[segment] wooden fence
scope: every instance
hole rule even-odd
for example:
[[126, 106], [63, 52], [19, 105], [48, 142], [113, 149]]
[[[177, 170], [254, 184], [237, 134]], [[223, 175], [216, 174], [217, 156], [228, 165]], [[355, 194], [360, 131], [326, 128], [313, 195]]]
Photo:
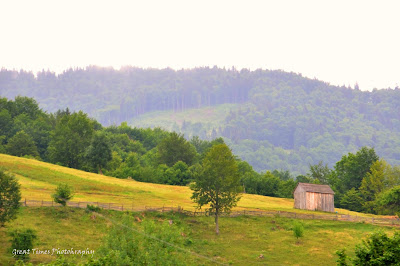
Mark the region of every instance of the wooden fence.
[[[319, 213], [313, 214], [295, 212], [279, 211], [245, 210], [240, 211], [233, 211], [229, 213], [221, 213], [220, 215], [223, 217], [251, 216], [274, 217], [281, 217], [299, 219], [307, 219], [330, 220], [355, 222], [370, 223], [380, 225], [400, 226], [400, 220], [396, 217], [369, 217], [329, 213], [323, 214]], [[96, 202], [79, 202], [69, 201], [66, 205], [70, 207], [85, 208], [89, 205], [111, 210], [124, 211], [130, 211], [137, 212], [141, 211], [174, 212], [182, 213], [186, 215], [195, 217], [198, 216], [211, 216], [214, 214], [207, 211], [195, 211], [185, 210], [179, 206], [175, 207], [168, 207], [164, 206], [162, 207], [146, 206], [140, 207], [128, 204]], [[28, 207], [51, 207], [62, 206], [54, 201], [34, 200], [30, 200], [26, 199], [20, 203]]]

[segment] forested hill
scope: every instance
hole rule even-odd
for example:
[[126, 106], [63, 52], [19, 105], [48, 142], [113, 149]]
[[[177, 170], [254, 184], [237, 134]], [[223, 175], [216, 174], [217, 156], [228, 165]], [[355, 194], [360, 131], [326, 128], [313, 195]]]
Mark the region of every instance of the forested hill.
[[231, 104], [229, 110], [225, 110], [218, 125], [202, 122], [190, 123], [190, 117], [182, 124], [175, 125], [175, 129], [184, 132], [188, 137], [195, 134], [204, 137], [223, 136], [231, 141], [234, 152], [253, 165], [257, 170], [272, 169], [288, 169], [295, 173], [306, 173], [310, 164], [315, 164], [322, 160], [331, 166], [348, 152], [354, 152], [361, 146], [375, 147], [378, 154], [392, 164], [400, 164], [400, 92], [399, 88], [376, 90], [371, 92], [343, 87], [332, 86], [324, 82], [305, 78], [298, 74], [279, 71], [257, 70], [256, 71], [213, 68], [200, 68], [176, 71], [169, 69], [145, 69], [128, 67], [118, 70], [110, 68], [89, 67], [85, 69], [68, 70], [58, 76], [49, 72], [39, 72], [36, 78], [31, 72], [0, 70], [0, 95], [9, 98], [19, 95], [34, 97], [44, 110], [52, 112], [65, 107], [86, 112], [104, 125], [117, 124], [123, 121], [134, 121], [155, 111], [159, 114], [167, 112], [185, 113], [198, 108], [199, 112], [206, 107], [217, 108], [223, 104]]

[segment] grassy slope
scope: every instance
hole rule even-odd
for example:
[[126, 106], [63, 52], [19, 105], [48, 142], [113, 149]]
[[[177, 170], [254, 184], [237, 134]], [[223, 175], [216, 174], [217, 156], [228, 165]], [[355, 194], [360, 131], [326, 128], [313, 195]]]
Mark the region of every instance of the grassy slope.
[[199, 122], [204, 124], [208, 124], [210, 128], [216, 127], [215, 128], [219, 127], [225, 118], [228, 114], [230, 110], [234, 110], [244, 105], [236, 104], [219, 104], [221, 105], [214, 106], [191, 109], [186, 110], [182, 112], [166, 111], [160, 111], [147, 113], [134, 118], [130, 123], [131, 126], [142, 127], [150, 127], [159, 126], [168, 130], [172, 130], [175, 123], [181, 128], [183, 121], [189, 122], [189, 121], [193, 124]]
[[[155, 206], [162, 207], [163, 205], [176, 207], [179, 206], [189, 210], [194, 210], [195, 206], [190, 198], [191, 194], [191, 190], [187, 187], [156, 184], [139, 182], [133, 180], [119, 179], [100, 175], [29, 159], [0, 154], [0, 167], [4, 168], [11, 173], [15, 174], [22, 186], [22, 197], [33, 200], [51, 200], [51, 195], [55, 190], [58, 183], [67, 183], [74, 187], [76, 194], [72, 201], [84, 201], [122, 203], [128, 207], [134, 207]], [[236, 209], [241, 210], [276, 210], [309, 213], [315, 213], [308, 211], [293, 209], [293, 199], [276, 198], [257, 195], [245, 194], [239, 202]], [[348, 214], [353, 213], [346, 210], [336, 209], [339, 213]]]
[[[223, 263], [230, 263], [236, 265], [253, 265], [257, 264], [270, 265], [335, 265], [336, 256], [335, 251], [342, 248], [347, 248], [349, 255], [354, 255], [354, 245], [359, 243], [367, 234], [380, 229], [392, 234], [395, 229], [391, 228], [381, 228], [368, 224], [332, 221], [308, 220], [301, 221], [305, 229], [303, 238], [298, 242], [291, 231], [293, 220], [285, 218], [251, 217], [221, 218], [220, 225], [221, 234], [217, 237], [214, 232], [215, 225], [212, 217], [185, 217], [171, 214], [151, 213], [134, 213], [133, 215], [142, 219], [154, 219], [157, 223], [168, 220], [174, 220], [173, 224], [180, 227], [184, 235], [179, 237], [191, 239], [192, 244], [184, 248]], [[66, 216], [61, 208], [44, 207], [42, 208], [23, 208], [17, 219], [4, 228], [0, 228], [0, 239], [7, 240], [7, 228], [15, 228], [27, 227], [35, 229], [38, 233], [38, 240], [35, 244], [35, 248], [44, 250], [53, 248], [83, 250], [96, 250], [101, 244], [103, 237], [112, 223], [118, 223], [121, 212], [111, 211], [105, 211], [104, 215], [112, 220], [105, 220], [99, 216], [93, 217], [92, 213], [87, 213], [82, 209], [68, 208]], [[13, 259], [7, 249], [9, 245], [8, 241], [0, 241], [0, 265], [12, 265]], [[176, 255], [189, 265], [199, 264], [214, 265], [207, 260], [198, 258], [186, 252], [180, 252]], [[53, 261], [57, 256], [41, 255], [32, 255], [31, 260], [34, 264]], [[83, 262], [88, 259], [88, 255], [83, 257], [67, 255], [67, 259], [76, 263]], [[141, 223], [136, 221], [134, 226], [140, 230]], [[264, 259], [257, 258], [263, 253]]]
[[[354, 244], [359, 243], [366, 234], [380, 228], [369, 224], [332, 221], [304, 220], [305, 234], [299, 245], [296, 241], [291, 230], [292, 220], [284, 218], [252, 217], [221, 218], [220, 227], [222, 233], [218, 238], [214, 233], [214, 222], [212, 217], [167, 217], [160, 214], [156, 219], [181, 219], [180, 223], [185, 229], [185, 234], [193, 240], [191, 250], [226, 263], [230, 262], [238, 265], [264, 263], [271, 265], [293, 264], [298, 265], [319, 265], [322, 261], [326, 265], [334, 265], [337, 257], [333, 254], [338, 248], [346, 247], [353, 251]], [[187, 209], [195, 208], [190, 199], [191, 192], [187, 187], [183, 187], [142, 183], [130, 180], [122, 180], [32, 160], [5, 155], [0, 155], [0, 166], [15, 174], [22, 185], [22, 196], [31, 199], [39, 199], [50, 200], [57, 183], [66, 182], [72, 185], [77, 193], [74, 200], [108, 202], [117, 202], [139, 206], [175, 206], [180, 205]], [[36, 247], [43, 249], [53, 248], [96, 249], [100, 246], [102, 238], [111, 222], [98, 218], [93, 219], [81, 209], [70, 209], [68, 216], [64, 217], [56, 208], [23, 208], [19, 218], [6, 226], [10, 228], [27, 227], [37, 229], [39, 237]], [[251, 195], [244, 195], [239, 204], [238, 209], [269, 209], [289, 211], [307, 212], [293, 209], [293, 200]], [[0, 264], [8, 264], [13, 260], [7, 249], [9, 245], [6, 241], [0, 241]], [[37, 255], [32, 257], [33, 262], [48, 262], [56, 257]], [[0, 228], [0, 239], [6, 239], [7, 228]], [[181, 254], [182, 258], [187, 258], [190, 263], [195, 259], [188, 254]], [[82, 259], [77, 257], [67, 257], [79, 263]], [[264, 255], [265, 259], [257, 259], [260, 254]], [[395, 229], [383, 228], [389, 232]], [[337, 211], [348, 213], [344, 209]]]

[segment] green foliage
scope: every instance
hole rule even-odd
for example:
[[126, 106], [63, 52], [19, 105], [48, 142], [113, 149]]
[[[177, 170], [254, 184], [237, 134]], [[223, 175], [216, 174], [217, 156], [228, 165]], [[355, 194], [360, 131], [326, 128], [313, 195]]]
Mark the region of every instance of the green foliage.
[[281, 181], [280, 186], [278, 192], [278, 196], [284, 198], [293, 198], [293, 193], [298, 183], [293, 180], [294, 179], [290, 179], [286, 181]]
[[164, 179], [162, 183], [173, 185], [185, 185], [189, 183], [190, 182], [191, 174], [188, 167], [185, 162], [179, 161], [175, 163], [173, 167], [166, 169], [164, 176]]
[[378, 196], [377, 201], [378, 208], [380, 213], [385, 214], [390, 214], [394, 215], [395, 214], [400, 215], [400, 186], [397, 186], [383, 193]]
[[359, 189], [362, 183], [363, 178], [371, 171], [371, 167], [379, 158], [376, 154], [373, 148], [362, 147], [356, 154], [350, 153], [348, 155], [344, 155], [340, 161], [336, 163], [334, 173], [331, 174], [330, 179], [330, 183], [333, 187], [333, 191], [338, 192], [335, 196], [335, 202], [337, 199], [340, 203], [341, 196], [347, 191], [353, 189], [351, 188]]
[[25, 261], [29, 259], [29, 253], [32, 252], [33, 245], [35, 240], [37, 239], [37, 235], [35, 231], [31, 229], [19, 229], [21, 230], [16, 230], [12, 231], [9, 233], [12, 238], [11, 241], [11, 252], [15, 252], [16, 256], [14, 256], [18, 259], [21, 259]]
[[344, 208], [350, 210], [359, 212], [363, 210], [363, 199], [359, 191], [358, 191], [354, 188], [352, 188], [352, 189], [346, 192], [343, 196], [340, 201], [340, 205]]
[[205, 205], [209, 205], [209, 209], [210, 213], [215, 213], [216, 229], [216, 233], [219, 234], [218, 219], [219, 214], [223, 211], [228, 212], [236, 205], [240, 198], [239, 194], [242, 190], [242, 186], [240, 184], [240, 177], [237, 164], [229, 148], [224, 144], [220, 144], [212, 147], [210, 151], [206, 155], [202, 163], [202, 168], [200, 173], [195, 176], [194, 182], [191, 187], [193, 191], [192, 200], [197, 203], [199, 208]]
[[188, 165], [192, 165], [194, 161], [196, 155], [196, 151], [194, 147], [189, 142], [185, 140], [184, 136], [179, 134], [175, 132], [172, 132], [169, 137], [165, 138], [161, 142], [158, 146], [158, 153], [159, 163], [168, 165], [170, 167], [179, 161], [186, 163]]
[[[351, 260], [353, 265], [400, 265], [400, 233], [396, 231], [392, 237], [388, 237], [386, 233], [380, 231], [370, 235], [366, 240], [363, 240], [363, 244], [356, 246], [355, 254], [355, 258]], [[346, 262], [347, 256], [344, 250], [342, 250], [335, 253], [340, 257], [338, 261], [339, 265], [347, 265]]]
[[31, 136], [30, 136], [23, 131], [19, 131], [19, 132], [15, 134], [12, 138], [10, 138], [6, 147], [7, 152], [12, 155], [19, 156], [30, 155], [36, 157], [40, 156], [39, 155], [37, 148]]
[[13, 123], [13, 121], [10, 112], [6, 109], [0, 109], [0, 135], [4, 135], [4, 136], [9, 134], [11, 130]]
[[298, 239], [302, 237], [303, 237], [304, 233], [304, 227], [301, 223], [296, 221], [296, 222], [293, 223], [293, 227], [292, 229], [295, 237]]
[[348, 264], [347, 265], [347, 260], [349, 259], [346, 253], [346, 249], [344, 249], [336, 251], [336, 255], [338, 256], [337, 263], [338, 266], [347, 266]]
[[363, 179], [360, 187], [360, 191], [365, 201], [374, 201], [377, 195], [382, 192], [385, 188], [387, 183], [386, 179], [388, 178], [387, 173], [388, 164], [382, 159], [374, 162], [371, 166], [370, 170]]
[[102, 247], [96, 252], [100, 257], [90, 260], [86, 265], [90, 266], [105, 265], [184, 265], [176, 256], [176, 247], [181, 247], [183, 243], [182, 237], [179, 234], [179, 229], [174, 225], [170, 225], [166, 222], [160, 225], [152, 221], [144, 220], [141, 225], [143, 229], [138, 229], [133, 226], [133, 218], [127, 215], [121, 218], [121, 224], [115, 223], [105, 238]]
[[87, 203], [86, 210], [88, 212], [100, 212], [101, 210], [101, 208], [100, 207], [88, 204]]
[[2, 169], [0, 169], [0, 226], [4, 226], [4, 222], [5, 223], [16, 218], [17, 212], [20, 206], [21, 194], [20, 189], [20, 185], [14, 176], [8, 174]]
[[326, 163], [324, 165], [322, 161], [319, 161], [319, 163], [315, 165], [310, 165], [309, 176], [316, 180], [318, 180], [320, 184], [328, 184], [329, 182], [329, 177], [331, 173], [331, 171]]
[[292, 177], [289, 171], [287, 170], [274, 170], [272, 173], [272, 174], [280, 179], [280, 180], [285, 181], [292, 179]]
[[90, 146], [88, 148], [86, 155], [88, 160], [92, 165], [93, 167], [98, 168], [100, 174], [102, 174], [102, 167], [106, 166], [108, 162], [112, 160], [112, 152], [110, 142], [108, 138], [105, 134], [106, 133], [98, 132], [93, 136]]
[[72, 187], [67, 184], [59, 184], [56, 189], [55, 195], [54, 193], [52, 196], [52, 197], [55, 202], [60, 204], [65, 207], [67, 203], [74, 195], [73, 190], [72, 192]]
[[79, 168], [84, 164], [85, 152], [91, 141], [94, 129], [92, 120], [89, 119], [85, 113], [81, 112], [63, 115], [60, 120], [56, 125], [48, 148], [50, 161], [55, 163], [58, 162], [66, 166], [73, 168]]

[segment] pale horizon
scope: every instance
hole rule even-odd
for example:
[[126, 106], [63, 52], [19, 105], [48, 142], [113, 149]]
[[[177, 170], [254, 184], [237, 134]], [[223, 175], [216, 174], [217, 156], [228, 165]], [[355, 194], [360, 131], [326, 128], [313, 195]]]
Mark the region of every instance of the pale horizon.
[[181, 1], [177, 0], [165, 1], [35, 1], [5, 1], [0, 3], [0, 26], [4, 39], [0, 44], [0, 68], [38, 72], [42, 70], [48, 70], [59, 74], [70, 68], [84, 68], [91, 65], [118, 69], [122, 66], [181, 69], [216, 66], [221, 68], [281, 70], [300, 74], [311, 79], [315, 78], [333, 85], [354, 87], [357, 82], [362, 90], [394, 88], [400, 84], [400, 58], [397, 13], [400, 8], [400, 3], [393, 1], [378, 2], [366, 1], [337, 1], [333, 2], [309, 1]]

